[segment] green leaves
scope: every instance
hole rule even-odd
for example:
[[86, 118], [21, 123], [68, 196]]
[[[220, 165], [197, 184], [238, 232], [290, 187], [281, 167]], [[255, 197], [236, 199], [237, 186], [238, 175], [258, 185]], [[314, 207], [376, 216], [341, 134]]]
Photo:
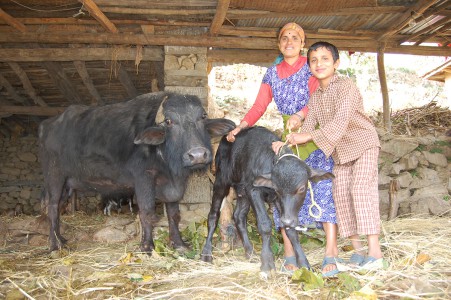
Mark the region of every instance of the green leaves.
[[307, 291], [315, 289], [320, 289], [324, 287], [324, 279], [323, 279], [321, 274], [318, 274], [305, 268], [302, 268], [295, 271], [292, 276], [292, 280], [296, 282], [302, 282], [303, 284], [304, 290]]

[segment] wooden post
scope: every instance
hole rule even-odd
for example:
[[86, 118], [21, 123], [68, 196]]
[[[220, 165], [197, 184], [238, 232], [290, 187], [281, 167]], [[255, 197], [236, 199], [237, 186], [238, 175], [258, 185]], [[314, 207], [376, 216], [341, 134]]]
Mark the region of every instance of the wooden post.
[[385, 129], [389, 132], [391, 132], [390, 109], [388, 90], [386, 79], [385, 69], [384, 62], [384, 55], [385, 43], [382, 43], [378, 50], [377, 57], [378, 73], [381, 87], [381, 91], [383, 100], [383, 117], [384, 125]]
[[397, 192], [400, 188], [400, 184], [398, 180], [394, 179], [390, 181], [389, 192], [389, 207], [388, 220], [392, 220], [392, 219], [396, 218], [399, 206], [399, 203], [397, 197]]

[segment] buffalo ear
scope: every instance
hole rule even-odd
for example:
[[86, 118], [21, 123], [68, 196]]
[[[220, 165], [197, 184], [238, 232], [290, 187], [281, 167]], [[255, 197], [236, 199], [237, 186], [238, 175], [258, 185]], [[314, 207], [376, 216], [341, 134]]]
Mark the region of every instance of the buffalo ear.
[[225, 135], [236, 127], [236, 124], [232, 121], [227, 119], [221, 118], [217, 119], [208, 119], [206, 122], [206, 127], [211, 137], [217, 137]]
[[275, 188], [271, 179], [271, 175], [272, 174], [268, 173], [256, 177], [254, 181], [253, 182], [253, 186], [256, 187], [265, 187], [273, 189], [275, 189]]
[[323, 170], [311, 168], [311, 174], [309, 178], [311, 181], [316, 182], [327, 179], [335, 178], [335, 176], [331, 173]]
[[165, 129], [161, 127], [148, 127], [142, 131], [135, 137], [134, 144], [143, 144], [154, 145], [158, 145], [164, 142], [165, 140]]

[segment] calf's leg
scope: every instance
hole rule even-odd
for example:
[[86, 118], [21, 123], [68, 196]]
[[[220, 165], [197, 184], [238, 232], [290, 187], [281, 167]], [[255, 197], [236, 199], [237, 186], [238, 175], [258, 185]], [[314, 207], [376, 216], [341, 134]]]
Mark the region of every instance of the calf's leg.
[[300, 244], [299, 239], [298, 232], [293, 228], [286, 228], [285, 231], [293, 247], [295, 254], [297, 262], [297, 266], [300, 267], [306, 267], [307, 269], [311, 269], [310, 265], [304, 252]]
[[239, 235], [242, 241], [246, 256], [248, 259], [251, 258], [253, 251], [253, 246], [250, 241], [248, 236], [247, 229], [247, 216], [249, 212], [250, 208], [250, 202], [243, 194], [237, 193], [237, 197], [236, 206], [233, 214], [235, 225], [237, 229]]
[[223, 199], [228, 195], [231, 186], [220, 183], [220, 173], [216, 173], [216, 178], [213, 189], [213, 194], [211, 207], [208, 216], [207, 224], [208, 228], [208, 232], [204, 247], [203, 248], [201, 256], [201, 260], [208, 262], [212, 262], [213, 259], [212, 254], [212, 247], [213, 249], [212, 241], [214, 232], [218, 224], [219, 219], [220, 215], [220, 210]]
[[264, 198], [262, 191], [257, 188], [253, 188], [251, 191], [251, 204], [256, 216], [258, 230], [261, 236], [262, 240], [261, 264], [260, 268], [262, 272], [268, 273], [273, 270], [275, 271], [274, 255], [271, 250], [270, 243], [270, 239], [272, 231], [272, 224], [271, 220], [268, 215], [265, 205]]

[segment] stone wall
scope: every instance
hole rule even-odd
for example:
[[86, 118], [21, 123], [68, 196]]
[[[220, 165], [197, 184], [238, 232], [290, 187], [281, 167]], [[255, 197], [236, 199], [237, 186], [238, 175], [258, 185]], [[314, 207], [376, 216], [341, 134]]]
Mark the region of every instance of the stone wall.
[[40, 165], [38, 161], [38, 149], [36, 137], [31, 135], [26, 137], [7, 139], [0, 139], [0, 213], [10, 212], [14, 212], [17, 205], [18, 214], [20, 209], [26, 214], [36, 214], [40, 209], [40, 200], [42, 181], [42, 174]]
[[407, 137], [384, 135], [380, 135], [382, 145], [379, 160], [379, 175], [380, 207], [382, 219], [387, 219], [390, 212], [390, 196], [393, 200], [393, 215], [418, 214], [427, 214], [440, 215], [451, 212], [451, 201], [450, 197], [451, 189], [451, 137], [443, 136], [435, 137], [431, 135], [423, 137]]
[[[451, 207], [450, 195], [451, 191], [451, 181], [450, 177], [451, 163], [451, 138], [443, 136], [439, 137], [429, 136], [416, 138], [385, 135], [381, 135], [382, 145], [379, 162], [379, 181], [381, 218], [387, 219], [389, 212], [390, 185], [395, 179], [398, 184], [397, 192], [391, 192], [397, 202], [396, 215], [415, 214], [429, 214], [440, 215], [450, 211]], [[23, 214], [40, 214], [40, 198], [42, 187], [42, 175], [38, 158], [37, 138], [32, 135], [12, 140], [0, 140], [0, 214], [13, 213], [18, 203], [23, 209]], [[206, 219], [210, 205], [212, 189], [212, 177], [204, 174], [192, 176], [187, 192], [181, 206], [182, 219], [193, 220]], [[80, 208], [88, 213], [99, 212], [100, 196], [93, 194], [80, 194]]]

